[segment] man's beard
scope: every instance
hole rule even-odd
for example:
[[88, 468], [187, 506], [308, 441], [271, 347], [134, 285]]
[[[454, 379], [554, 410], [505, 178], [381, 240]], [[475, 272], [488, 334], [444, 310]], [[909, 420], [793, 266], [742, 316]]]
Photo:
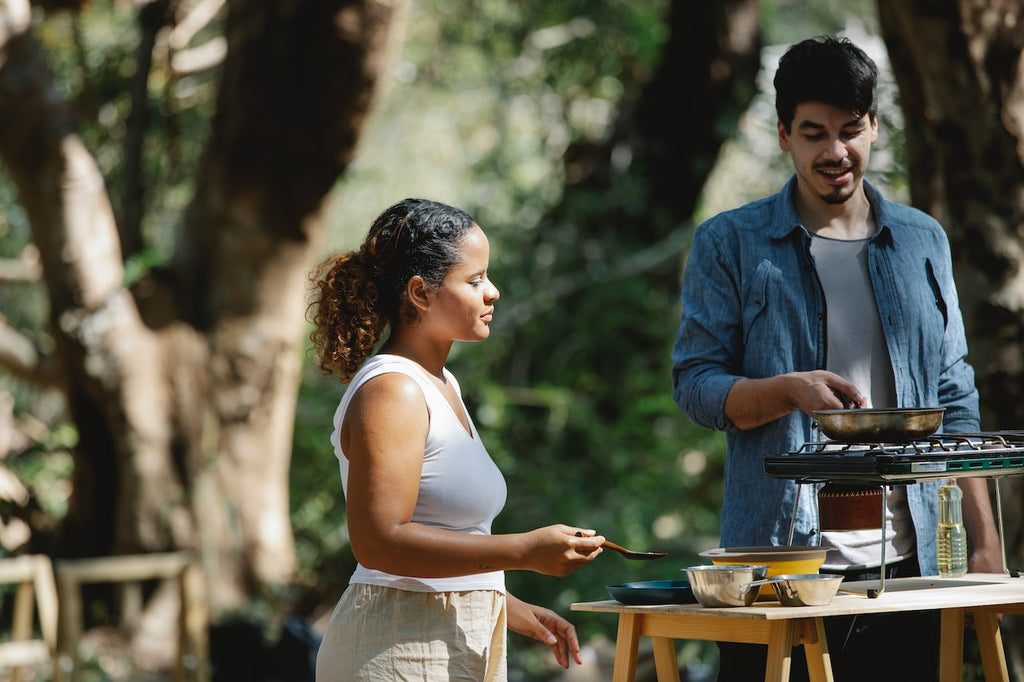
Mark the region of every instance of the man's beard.
[[844, 203], [850, 199], [854, 194], [854, 189], [845, 190], [836, 188], [837, 189], [830, 193], [821, 195], [822, 200], [826, 203], [832, 205], [839, 205]]

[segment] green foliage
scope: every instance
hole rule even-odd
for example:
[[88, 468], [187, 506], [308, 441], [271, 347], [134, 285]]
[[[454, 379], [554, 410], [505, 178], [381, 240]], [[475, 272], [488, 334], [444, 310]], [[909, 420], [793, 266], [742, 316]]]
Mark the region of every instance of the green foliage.
[[[610, 551], [566, 579], [512, 571], [507, 581], [514, 594], [571, 616], [585, 640], [597, 634], [614, 637], [613, 617], [568, 613], [571, 602], [607, 598], [604, 586], [630, 580], [678, 578], [682, 567], [699, 562], [696, 552], [717, 543], [724, 445], [723, 436], [692, 426], [671, 400], [670, 353], [677, 322], [678, 277], [688, 225], [658, 225], [671, 241], [651, 245], [635, 232], [644, 221], [662, 221], [649, 204], [643, 175], [635, 169], [601, 192], [566, 187], [563, 158], [572, 143], [600, 146], [656, 66], [665, 39], [668, 0], [566, 0], [562, 2], [473, 1], [468, 18], [466, 0], [418, 0], [410, 6], [402, 50], [363, 139], [359, 156], [339, 185], [330, 205], [327, 248], [352, 248], [381, 209], [406, 196], [426, 196], [459, 205], [474, 215], [492, 238], [492, 274], [502, 293], [491, 340], [455, 349], [451, 361], [483, 438], [508, 480], [509, 500], [494, 532], [518, 532], [557, 522], [590, 527], [628, 548], [668, 550], [668, 559], [632, 563]], [[82, 136], [104, 173], [116, 210], [121, 211], [134, 53], [140, 40], [136, 12], [110, 0], [97, 0], [76, 19], [62, 13], [40, 20], [38, 29], [63, 92], [80, 114]], [[313, 612], [339, 597], [355, 564], [348, 541], [338, 466], [328, 439], [342, 386], [319, 374], [308, 357], [296, 410], [291, 480], [292, 520], [300, 569], [298, 608]], [[129, 262], [125, 278], [134, 282], [167, 256], [189, 198], [215, 104], [215, 72], [175, 80], [159, 59], [149, 76], [146, 101], [150, 117], [142, 158], [145, 250]], [[769, 45], [843, 28], [830, 2], [764, 1], [760, 3]], [[5, 317], [45, 346], [45, 295], [0, 288]], [[31, 237], [8, 180], [0, 177], [0, 257], [14, 257]], [[25, 458], [21, 475], [56, 488], [70, 477], [66, 460]], [[63, 420], [44, 395], [25, 396], [4, 376], [0, 389], [15, 392], [19, 411], [42, 414], [52, 424]], [[526, 639], [512, 640], [513, 656], [534, 680], [545, 674]], [[869, 0], [856, 0], [851, 11], [869, 17]], [[735, 177], [722, 181], [735, 201]], [[771, 138], [760, 155], [778, 155]]]
[[[136, 53], [141, 37], [137, 12], [107, 0], [87, 4], [82, 13], [49, 13], [37, 24], [37, 35], [51, 57], [51, 66], [62, 95], [75, 109], [81, 137], [94, 156], [105, 179], [115, 212], [121, 214], [129, 191], [124, 174], [129, 136], [134, 134], [130, 117], [144, 117], [147, 123], [144, 134], [139, 182], [145, 194], [142, 230], [148, 246], [166, 258], [172, 247], [182, 213], [193, 194], [193, 184], [214, 110], [216, 70], [180, 77], [171, 74], [166, 47], [157, 49], [152, 68], [146, 79], [144, 100], [133, 104], [131, 92], [136, 74]], [[161, 261], [150, 256], [146, 265]], [[221, 24], [213, 21], [213, 31]]]
[[806, 38], [818, 35], [843, 32], [851, 21], [862, 24], [871, 33], [877, 34], [877, 10], [875, 6], [876, 0], [850, 0], [844, 3], [841, 11], [837, 10], [836, 4], [830, 0], [775, 0], [760, 3], [762, 29], [765, 35], [766, 44], [790, 44]]
[[307, 362], [296, 410], [290, 488], [293, 527], [299, 570], [296, 582], [314, 602], [335, 600], [339, 597], [356, 565], [349, 543], [344, 513], [344, 498], [337, 460], [329, 440], [335, 410], [343, 389], [336, 381], [326, 378]]
[[[119, 222], [125, 201], [125, 148], [132, 108], [130, 94], [136, 66], [136, 51], [140, 38], [136, 8], [109, 0], [86, 3], [82, 12], [37, 13], [33, 28], [48, 57], [60, 97], [70, 103], [79, 134], [99, 165]], [[165, 262], [174, 242], [181, 215], [192, 194], [194, 178], [213, 111], [215, 71], [173, 80], [169, 74], [167, 61], [158, 57], [147, 81], [145, 102], [149, 119], [141, 159], [140, 189], [144, 203], [141, 229], [146, 243], [143, 251], [126, 262], [126, 282], [137, 282], [152, 266]], [[52, 349], [46, 288], [36, 283], [13, 283], [0, 285], [0, 307], [7, 322], [44, 352]], [[19, 203], [13, 182], [0, 167], [0, 258], [16, 258], [32, 240], [27, 218]], [[55, 404], [58, 400], [51, 391], [41, 390], [4, 374], [0, 376], [0, 390], [15, 396], [15, 415], [29, 415], [47, 427], [56, 427], [67, 418]]]
[[[6, 322], [37, 344], [45, 346], [48, 336], [45, 328], [48, 311], [48, 306], [45, 292], [30, 283], [11, 282], [0, 285], [0, 309]], [[18, 259], [31, 243], [31, 236], [26, 214], [17, 201], [17, 195], [13, 184], [0, 166], [0, 259]], [[16, 394], [19, 403], [29, 390], [19, 382], [7, 381], [7, 376], [0, 376], [0, 390]]]
[[[455, 348], [451, 363], [486, 444], [507, 478], [510, 498], [494, 532], [518, 532], [557, 522], [592, 527], [625, 546], [665, 548], [672, 557], [647, 564], [631, 563], [610, 552], [569, 578], [555, 578], [523, 572], [509, 573], [508, 584], [516, 595], [567, 614], [573, 601], [607, 598], [604, 586], [625, 580], [676, 577], [717, 534], [722, 452], [720, 436], [692, 427], [671, 400], [669, 349], [676, 325], [678, 257], [656, 259], [653, 268], [622, 271], [628, 256], [645, 247], [624, 222], [651, 218], [641, 177], [623, 176], [611, 193], [563, 192], [561, 156], [570, 140], [605, 140], [623, 99], [635, 96], [644, 77], [652, 71], [664, 38], [663, 3], [479, 3], [473, 25], [451, 25], [448, 0], [413, 7], [404, 55], [409, 82], [396, 88], [384, 102], [353, 174], [342, 183], [341, 195], [373, 197], [377, 203], [365, 218], [352, 219], [359, 202], [342, 200], [348, 245], [360, 239], [393, 179], [409, 168], [388, 160], [407, 157], [419, 164], [421, 148], [435, 166], [464, 154], [466, 169], [455, 164], [438, 193], [420, 191], [423, 176], [414, 177], [392, 197], [426, 193], [468, 208], [492, 237], [492, 274], [503, 294], [488, 342]], [[293, 474], [293, 509], [300, 559], [310, 558], [324, 592], [339, 592], [349, 572], [321, 568], [338, 551], [323, 539], [343, 537], [343, 501], [327, 436], [340, 390], [307, 377], [297, 413]], [[573, 614], [584, 636], [614, 633], [615, 619]], [[620, 239], [606, 225], [609, 212], [623, 217]], [[418, 102], [415, 121], [407, 112], [410, 100]], [[305, 400], [324, 400], [327, 406], [304, 407]], [[359, 187], [379, 180], [375, 194]], [[437, 134], [423, 138], [424, 125]], [[340, 585], [325, 586], [328, 575]]]
[[[61, 519], [66, 515], [70, 491], [68, 485], [73, 469], [73, 464], [69, 452], [64, 448], [35, 450], [22, 454], [8, 462], [9, 469], [23, 481], [29, 482], [32, 496], [47, 515], [56, 519]], [[60, 430], [65, 431], [74, 431], [73, 426], [64, 423]]]
[[[605, 139], [622, 97], [654, 66], [666, 35], [662, 15], [666, 0], [578, 0], [562, 3], [474, 2], [470, 21], [457, 20], [464, 12], [465, 0], [421, 0], [410, 7], [402, 53], [366, 134], [361, 153], [339, 185], [329, 224], [328, 247], [354, 248], [373, 219], [383, 208], [407, 196], [424, 196], [467, 208], [493, 238], [546, 228], [540, 219], [561, 200], [564, 181], [561, 159], [570, 141]], [[491, 246], [499, 260], [503, 250], [500, 243]]]
[[[660, 218], [650, 206], [641, 168], [616, 179], [613, 187], [598, 192], [566, 187], [561, 158], [571, 141], [599, 144], [609, 137], [616, 114], [633, 99], [654, 66], [665, 36], [664, 2], [475, 3], [473, 22], [453, 23], [462, 5], [458, 0], [430, 0], [413, 5], [397, 84], [382, 103], [360, 158], [339, 189], [336, 241], [354, 247], [375, 215], [389, 203], [407, 195], [429, 196], [465, 207], [490, 234], [492, 277], [501, 291], [490, 339], [481, 344], [457, 346], [450, 360], [482, 437], [508, 481], [508, 502], [493, 531], [518, 532], [558, 522], [589, 527], [630, 548], [668, 550], [669, 558], [633, 563], [610, 551], [570, 577], [558, 578], [520, 571], [507, 574], [509, 589], [521, 598], [556, 609], [575, 621], [584, 640], [599, 634], [614, 638], [615, 619], [593, 614], [569, 613], [570, 603], [607, 598], [606, 585], [632, 580], [678, 578], [683, 567], [700, 562], [698, 551], [717, 545], [725, 437], [693, 426], [671, 400], [670, 351], [678, 320], [678, 278], [688, 226], [661, 227], [672, 239], [656, 246], [637, 236], [637, 225]], [[331, 492], [310, 512], [310, 491], [297, 501], [299, 518], [326, 523], [326, 537], [340, 536], [345, 513], [327, 438], [339, 388], [312, 389], [307, 379], [298, 413], [295, 466], [310, 468], [300, 476]], [[515, 662], [539, 679], [544, 666], [522, 639], [512, 638]], [[297, 532], [318, 564], [332, 551], [297, 523]], [[305, 399], [326, 400], [329, 409], [304, 411]], [[317, 568], [312, 575], [340, 580], [348, 575]], [[777, 17], [786, 22], [793, 7], [779, 7]], [[810, 34], [842, 28], [835, 20]], [[783, 3], [761, 3], [768, 16]], [[308, 416], [314, 437], [301, 436]], [[780, 156], [773, 138], [766, 155]]]

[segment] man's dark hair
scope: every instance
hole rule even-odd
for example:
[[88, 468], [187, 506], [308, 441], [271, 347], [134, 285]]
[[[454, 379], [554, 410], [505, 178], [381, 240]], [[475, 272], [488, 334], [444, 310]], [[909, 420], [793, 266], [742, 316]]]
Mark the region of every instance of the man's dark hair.
[[844, 37], [821, 36], [802, 41], [790, 47], [780, 60], [774, 80], [776, 92], [776, 113], [786, 130], [790, 131], [796, 108], [801, 103], [813, 101], [823, 102], [851, 112], [858, 117], [868, 113], [873, 121], [877, 115], [877, 66], [867, 54]]

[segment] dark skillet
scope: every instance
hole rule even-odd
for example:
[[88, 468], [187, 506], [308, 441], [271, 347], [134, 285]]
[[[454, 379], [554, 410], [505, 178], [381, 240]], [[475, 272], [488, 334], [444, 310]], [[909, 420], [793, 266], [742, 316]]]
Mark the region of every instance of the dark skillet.
[[857, 408], [859, 409], [818, 410], [814, 414], [822, 434], [834, 440], [849, 443], [901, 443], [928, 437], [935, 433], [941, 425], [945, 408]]

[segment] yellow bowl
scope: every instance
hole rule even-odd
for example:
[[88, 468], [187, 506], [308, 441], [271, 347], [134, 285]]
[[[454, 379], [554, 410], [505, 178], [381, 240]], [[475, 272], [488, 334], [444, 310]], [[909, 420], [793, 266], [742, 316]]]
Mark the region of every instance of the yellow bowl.
[[[699, 556], [710, 559], [713, 564], [759, 564], [768, 566], [767, 576], [794, 574], [811, 574], [818, 573], [825, 560], [827, 552], [832, 548], [793, 546], [762, 546], [754, 547], [717, 548], [700, 552]], [[762, 585], [758, 598], [775, 598], [775, 592], [771, 585]]]

